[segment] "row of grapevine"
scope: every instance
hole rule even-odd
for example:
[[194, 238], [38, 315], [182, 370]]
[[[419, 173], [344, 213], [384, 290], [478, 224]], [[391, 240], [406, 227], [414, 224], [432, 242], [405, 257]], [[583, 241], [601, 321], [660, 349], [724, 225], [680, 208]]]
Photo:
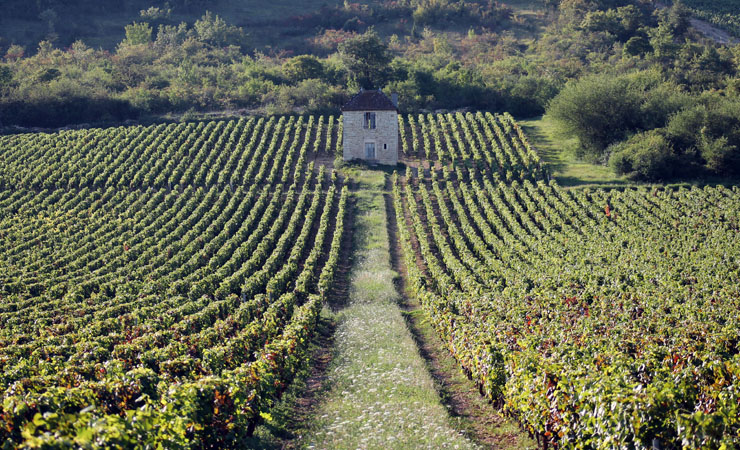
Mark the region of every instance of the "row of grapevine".
[[341, 145], [341, 119], [336, 127], [334, 117], [330, 115], [327, 126], [323, 117], [272, 116], [226, 121], [218, 121], [67, 131], [45, 134], [24, 134], [0, 137], [0, 187], [22, 187], [30, 189], [88, 188], [101, 189], [111, 187], [133, 189], [196, 186], [243, 186], [258, 183], [284, 183], [304, 170], [302, 165], [311, 161], [320, 153], [335, 153]]
[[[337, 149], [335, 119], [309, 116], [256, 118], [227, 121], [8, 136], [0, 138], [0, 170], [7, 185], [0, 188], [0, 440], [7, 447], [85, 447], [92, 444], [113, 447], [239, 447], [308, 359], [308, 344], [338, 265], [349, 193], [335, 172], [313, 165], [316, 154]], [[315, 144], [326, 139], [332, 148]]]
[[432, 162], [437, 161], [443, 165], [450, 164], [478, 169], [479, 175], [492, 179], [508, 181], [528, 179], [535, 180], [545, 179], [547, 175], [535, 150], [529, 143], [521, 128], [508, 113], [501, 115], [494, 115], [490, 113], [458, 113], [399, 115], [399, 125], [401, 145], [400, 149], [406, 158], [413, 159], [418, 158]]
[[[506, 183], [480, 173], [486, 168], [446, 166], [425, 178], [410, 170], [394, 178], [393, 195], [402, 252], [407, 265], [410, 285], [433, 320], [435, 329], [468, 375], [477, 382], [483, 394], [520, 420], [540, 441], [567, 448], [617, 447], [642, 448], [731, 448], [740, 444], [740, 355], [738, 351], [740, 292], [740, 190], [721, 187], [689, 188], [561, 189], [556, 183], [526, 178]], [[503, 115], [502, 136], [523, 136], [515, 123]], [[512, 155], [528, 154], [521, 138], [518, 145], [511, 143]]]

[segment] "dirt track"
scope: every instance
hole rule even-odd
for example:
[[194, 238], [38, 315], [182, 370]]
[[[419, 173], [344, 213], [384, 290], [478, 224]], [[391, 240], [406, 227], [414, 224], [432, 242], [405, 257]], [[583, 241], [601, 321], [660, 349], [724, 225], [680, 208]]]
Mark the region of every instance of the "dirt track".
[[[725, 44], [723, 45], [740, 43], [740, 39], [734, 37], [724, 30], [715, 26], [708, 22], [694, 17], [693, 16], [690, 20], [691, 27], [692, 26], [706, 37], [720, 44]], [[668, 7], [667, 5], [661, 2], [656, 2], [655, 5], [657, 9], [664, 9]]]

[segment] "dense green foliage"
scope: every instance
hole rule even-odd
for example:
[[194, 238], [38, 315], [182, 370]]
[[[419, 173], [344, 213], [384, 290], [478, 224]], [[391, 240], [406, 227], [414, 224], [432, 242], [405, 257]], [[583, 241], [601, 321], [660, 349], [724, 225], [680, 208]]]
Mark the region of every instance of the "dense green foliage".
[[691, 98], [684, 94], [672, 83], [662, 82], [659, 74], [638, 72], [623, 76], [603, 75], [593, 75], [567, 85], [549, 105], [548, 112], [552, 118], [559, 122], [563, 131], [578, 138], [583, 155], [597, 159], [604, 154], [608, 146], [623, 139], [635, 131], [655, 128], [666, 124], [670, 116], [691, 102]]
[[[734, 448], [740, 444], [740, 355], [738, 351], [740, 282], [740, 191], [736, 188], [639, 187], [620, 190], [588, 189], [566, 190], [531, 173], [509, 183], [502, 180], [496, 165], [463, 163], [460, 155], [479, 146], [477, 139], [435, 143], [428, 155], [449, 155], [442, 166], [427, 175], [409, 168], [404, 176], [394, 177], [393, 195], [401, 245], [411, 288], [428, 312], [439, 335], [470, 377], [477, 382], [482, 393], [521, 421], [542, 443], [557, 444], [557, 448]], [[504, 131], [485, 147], [529, 148], [525, 138], [509, 119], [494, 120]], [[466, 125], [474, 130], [482, 125], [468, 116]], [[651, 149], [665, 144], [649, 135]], [[413, 133], [413, 129], [404, 131], [407, 141]]]
[[334, 118], [310, 116], [194, 123], [21, 135], [0, 138], [0, 397], [0, 440], [5, 448], [132, 447], [203, 448], [238, 447], [308, 359], [308, 343], [338, 262], [348, 192], [333, 172], [330, 178], [323, 165], [316, 171], [312, 159], [334, 155], [339, 135]]
[[344, 66], [349, 72], [351, 79], [359, 88], [376, 89], [383, 86], [389, 77], [387, 67], [392, 58], [388, 51], [387, 47], [372, 30], [362, 35], [348, 39], [339, 44], [338, 48], [340, 57]]
[[[230, 115], [253, 109], [270, 113], [306, 112], [334, 114], [361, 83], [400, 93], [400, 107], [408, 112], [469, 107], [477, 110], [508, 111], [517, 116], [542, 115], [550, 101], [566, 83], [597, 72], [614, 76], [635, 72], [650, 72], [677, 89], [694, 96], [710, 90], [737, 96], [737, 51], [702, 41], [688, 26], [687, 10], [677, 7], [657, 12], [649, 1], [635, 0], [628, 2], [577, 0], [547, 2], [549, 10], [537, 1], [513, 9], [497, 2], [439, 0], [379, 1], [366, 5], [347, 2], [320, 8], [310, 2], [279, 18], [267, 15], [248, 20], [242, 14], [218, 15], [207, 10], [233, 12], [227, 1], [191, 2], [133, 8], [133, 17], [120, 25], [121, 39], [103, 51], [87, 45], [73, 33], [58, 33], [37, 44], [16, 46], [12, 37], [0, 42], [0, 52], [6, 56], [0, 66], [0, 124], [51, 127], [83, 122], [110, 122], [191, 111], [222, 111]], [[277, 12], [280, 5], [270, 5], [262, 9]]]
[[634, 178], [651, 180], [695, 176], [699, 174], [706, 174], [735, 176], [740, 175], [740, 100], [732, 100], [710, 97], [698, 104], [680, 111], [671, 117], [666, 126], [635, 135], [626, 141], [613, 146], [610, 158], [610, 163], [618, 173], [631, 174]]
[[[412, 109], [418, 106], [455, 108], [462, 101], [480, 108], [496, 109], [508, 102], [509, 97], [541, 112], [544, 106], [543, 98], [523, 100], [508, 93], [512, 87], [488, 83], [485, 76], [460, 67], [450, 70], [445, 31], [438, 37], [431, 27], [441, 30], [458, 26], [461, 19], [489, 34], [493, 28], [505, 25], [511, 13], [509, 8], [491, 2], [413, 1], [382, 1], [370, 8], [359, 4], [347, 3], [301, 14], [306, 7], [294, 7], [293, 15], [247, 22], [239, 15], [227, 18], [206, 11], [202, 16], [184, 13], [209, 6], [200, 2], [172, 3], [170, 8], [158, 5], [143, 9], [125, 28], [125, 35], [116, 47], [102, 50], [89, 46], [74, 33], [49, 35], [37, 45], [14, 45], [14, 36], [0, 41], [0, 54], [5, 54], [0, 92], [0, 125], [53, 127], [82, 122], [113, 122], [146, 116], [209, 110], [233, 112], [255, 108], [267, 112], [335, 112], [359, 84], [388, 88], [387, 83], [403, 81], [409, 96], [403, 108]], [[296, 70], [295, 58], [314, 58], [312, 70]], [[381, 40], [364, 33], [374, 23], [382, 27]], [[424, 62], [405, 54], [405, 48], [414, 53], [420, 50], [432, 59]], [[551, 97], [553, 82], [546, 82], [539, 94]], [[216, 10], [229, 11], [226, 0], [211, 3]], [[374, 41], [372, 53], [358, 43]], [[230, 25], [229, 21], [253, 25], [255, 29]], [[389, 19], [396, 21], [395, 29], [388, 30]], [[286, 34], [296, 39], [273, 39]], [[370, 64], [365, 64], [371, 54], [377, 56]], [[52, 70], [55, 76], [38, 76]], [[411, 24], [416, 14], [420, 22]], [[270, 11], [274, 5], [267, 5], [263, 9]], [[408, 83], [410, 77], [419, 82]]]
[[565, 87], [549, 105], [548, 114], [560, 124], [561, 131], [578, 137], [581, 155], [597, 161], [608, 161], [618, 174], [628, 174], [637, 179], [648, 180], [661, 180], [704, 175], [740, 176], [740, 97], [729, 98], [711, 94], [695, 97], [685, 93], [674, 83], [663, 82], [658, 74], [638, 72], [622, 76], [596, 75], [584, 78]]
[[[559, 120], [563, 132], [580, 138], [580, 156], [611, 167], [634, 178], [651, 180], [700, 175], [730, 175], [737, 174], [735, 137], [716, 127], [691, 142], [669, 136], [664, 129], [673, 114], [698, 108], [723, 109], [722, 116], [734, 127], [729, 103], [711, 106], [721, 98], [736, 99], [740, 90], [738, 78], [739, 50], [702, 41], [689, 26], [689, 10], [679, 4], [657, 12], [649, 1], [564, 0], [530, 4], [536, 13], [518, 14], [519, 10], [495, 2], [442, 0], [374, 1], [369, 6], [347, 2], [312, 11], [310, 5], [288, 17], [247, 21], [239, 14], [225, 18], [206, 10], [229, 11], [227, 2], [189, 2], [141, 7], [134, 22], [125, 27], [125, 37], [112, 52], [96, 50], [79, 41], [58, 49], [49, 40], [41, 42], [31, 57], [32, 49], [0, 42], [6, 60], [0, 64], [0, 125], [56, 127], [72, 123], [116, 122], [162, 115], [217, 111], [230, 116], [250, 110], [271, 113], [334, 113], [360, 85], [399, 93], [401, 110], [409, 112], [470, 107], [477, 110], [508, 111], [519, 116], [539, 115], [546, 111]], [[640, 144], [640, 137], [647, 133], [663, 147], [650, 149]], [[62, 35], [69, 43], [75, 33]], [[266, 40], [271, 35], [291, 38]]]
[[[644, 21], [644, 13], [633, 6], [582, 10], [571, 6], [569, 24], [576, 29], [603, 32], [624, 43], [622, 61], [631, 61], [632, 65], [628, 70], [611, 71], [570, 81], [549, 104], [547, 111], [558, 124], [562, 133], [578, 138], [580, 155], [594, 161], [610, 164], [618, 173], [644, 180], [664, 180], [679, 177], [713, 175], [727, 176], [740, 173], [740, 149], [737, 145], [736, 129], [740, 123], [738, 87], [738, 46], [733, 49], [722, 46], [700, 45], [690, 40], [689, 11], [678, 2], [674, 6], [654, 13], [654, 25]], [[689, 128], [680, 131], [678, 125], [689, 117], [693, 118]]]

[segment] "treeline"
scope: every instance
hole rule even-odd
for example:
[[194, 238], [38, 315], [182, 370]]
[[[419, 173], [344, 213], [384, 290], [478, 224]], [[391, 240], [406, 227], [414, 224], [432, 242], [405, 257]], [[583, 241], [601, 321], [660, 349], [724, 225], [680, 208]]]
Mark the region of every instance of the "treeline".
[[[695, 42], [691, 37], [688, 21], [690, 12], [678, 1], [673, 7], [651, 15], [654, 24], [642, 18], [640, 11], [635, 5], [579, 11], [570, 7], [570, 27], [597, 33], [623, 43], [621, 56], [612, 70], [572, 80], [549, 104], [547, 113], [556, 120], [562, 132], [578, 139], [580, 157], [608, 164], [618, 173], [642, 180], [663, 180], [710, 175], [740, 176], [740, 46], [730, 47]], [[563, 5], [561, 19], [566, 10]]]
[[695, 95], [685, 92], [675, 83], [662, 81], [659, 73], [644, 71], [618, 76], [594, 74], [568, 86], [550, 103], [549, 114], [559, 122], [563, 131], [578, 138], [581, 156], [591, 160], [607, 163], [618, 173], [642, 180], [661, 180], [702, 175], [740, 175], [740, 97], [736, 92], [728, 93], [711, 92]]
[[[366, 5], [348, 2], [307, 15], [284, 18], [284, 23], [311, 31], [297, 46], [260, 51], [253, 49], [253, 30], [239, 28], [216, 14], [206, 13], [193, 22], [173, 24], [168, 8], [186, 8], [184, 4], [155, 5], [141, 10], [138, 21], [125, 26], [125, 37], [112, 52], [93, 48], [79, 41], [61, 49], [44, 40], [34, 50], [6, 44], [0, 70], [0, 125], [56, 127], [74, 123], [110, 121], [173, 113], [247, 110], [265, 113], [336, 113], [343, 102], [362, 85], [398, 92], [403, 112], [465, 109], [509, 112], [520, 118], [548, 113], [559, 120], [562, 130], [579, 138], [581, 155], [639, 178], [664, 179], [682, 175], [687, 167], [701, 167], [711, 173], [735, 173], [734, 107], [739, 91], [740, 48], [717, 45], [690, 28], [690, 10], [679, 3], [658, 11], [650, 0], [543, 0], [540, 15], [524, 17], [498, 2], [442, 0], [391, 0]], [[691, 142], [665, 130], [678, 115], [705, 110], [704, 124], [719, 114], [728, 126], [710, 126]], [[659, 143], [664, 157], [657, 157], [654, 143]], [[320, 26], [328, 20], [332, 28]]]
[[[48, 41], [42, 41], [33, 53], [17, 45], [7, 46], [0, 72], [0, 125], [53, 127], [82, 122], [113, 121], [145, 115], [197, 111], [249, 109], [269, 113], [284, 113], [298, 110], [313, 113], [335, 113], [348, 96], [366, 82], [379, 87], [403, 90], [403, 109], [468, 107], [528, 113], [531, 108], [542, 113], [544, 102], [533, 104], [505, 86], [486, 82], [483, 74], [468, 66], [448, 64], [453, 52], [444, 34], [425, 28], [415, 37], [393, 35], [381, 44], [388, 55], [375, 80], [359, 80], [345, 64], [339, 48], [344, 41], [362, 40], [367, 36], [380, 40], [366, 24], [355, 32], [352, 24], [336, 31], [339, 39], [331, 40], [332, 31], [324, 30], [315, 39], [309, 54], [291, 57], [280, 51], [269, 55], [249, 49], [249, 33], [208, 12], [192, 24], [159, 23], [168, 13], [164, 7], [151, 7], [141, 11], [141, 20], [125, 26], [125, 37], [113, 52], [90, 48], [80, 40], [65, 48], [57, 48]], [[420, 24], [437, 24], [443, 28], [457, 20], [469, 21], [504, 20], [511, 14], [507, 8], [488, 2], [416, 1], [388, 4], [388, 10], [418, 18]], [[341, 13], [346, 16], [356, 13], [364, 19], [382, 19], [381, 14], [349, 3]], [[421, 61], [405, 52], [422, 52]]]

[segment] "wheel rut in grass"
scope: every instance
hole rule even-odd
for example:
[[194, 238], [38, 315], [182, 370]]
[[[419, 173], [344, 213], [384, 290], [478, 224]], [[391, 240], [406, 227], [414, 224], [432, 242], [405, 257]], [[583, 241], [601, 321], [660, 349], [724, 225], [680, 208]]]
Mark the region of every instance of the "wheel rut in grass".
[[458, 427], [471, 437], [473, 441], [486, 448], [507, 449], [520, 449], [537, 448], [536, 442], [532, 440], [511, 420], [502, 415], [480, 395], [474, 383], [463, 374], [457, 363], [434, 331], [427, 314], [412, 295], [407, 295], [406, 284], [406, 270], [398, 238], [398, 224], [395, 216], [392, 195], [384, 194], [392, 268], [401, 275], [396, 282], [408, 328], [414, 338], [420, 354], [427, 363], [427, 368], [433, 379], [442, 402]]
[[435, 383], [408, 329], [400, 307], [401, 298], [394, 283], [398, 276], [392, 267], [384, 194], [385, 174], [379, 171], [363, 170], [357, 176], [359, 185], [354, 192], [355, 210], [354, 247], [348, 299], [345, 306], [337, 310], [331, 362], [326, 374], [324, 395], [309, 421], [308, 432], [299, 439], [297, 447], [342, 449], [407, 448], [477, 448], [475, 444], [461, 432], [442, 403]]

